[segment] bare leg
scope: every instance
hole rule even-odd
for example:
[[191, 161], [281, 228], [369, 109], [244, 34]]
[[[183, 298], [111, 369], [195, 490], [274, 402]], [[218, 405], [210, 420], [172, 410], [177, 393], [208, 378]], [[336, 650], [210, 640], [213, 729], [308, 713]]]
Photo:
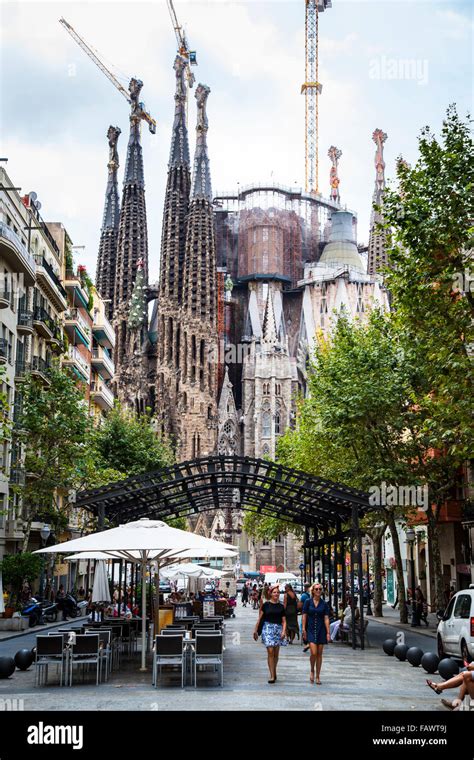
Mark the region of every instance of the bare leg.
[[310, 679], [311, 683], [314, 683], [314, 671], [316, 662], [317, 654], [317, 647], [314, 643], [310, 643], [310, 666], [311, 672]]
[[274, 662], [275, 652], [275, 648], [273, 647], [268, 647], [267, 650], [268, 665], [270, 673], [270, 680], [273, 680], [275, 677], [275, 666]]
[[317, 645], [316, 662], [316, 683], [320, 685], [320, 674], [322, 663], [323, 649], [323, 645]]
[[462, 673], [448, 680], [443, 683], [436, 684], [436, 686], [439, 691], [443, 691], [447, 689], [456, 688], [462, 685], [463, 681], [463, 673]]
[[281, 647], [277, 646], [275, 647], [274, 648], [274, 661], [273, 659], [274, 667], [273, 676], [276, 680], [277, 676], [277, 672], [276, 671], [279, 658], [280, 648]]

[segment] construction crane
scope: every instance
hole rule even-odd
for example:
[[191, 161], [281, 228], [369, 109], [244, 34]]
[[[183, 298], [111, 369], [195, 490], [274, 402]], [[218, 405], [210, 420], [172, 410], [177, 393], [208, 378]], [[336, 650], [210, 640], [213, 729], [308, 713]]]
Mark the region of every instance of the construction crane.
[[188, 44], [183, 28], [179, 23], [172, 0], [167, 0], [167, 4], [177, 41], [179, 54], [186, 59], [187, 63], [186, 70], [186, 76], [189, 88], [192, 88], [195, 81], [195, 77], [190, 68], [191, 65], [197, 65], [197, 60], [196, 51], [190, 50]]
[[322, 85], [319, 81], [318, 63], [319, 31], [319, 13], [332, 6], [331, 0], [305, 0], [305, 81], [301, 88], [301, 93], [305, 95], [305, 188], [308, 193], [319, 193], [318, 176], [318, 97], [322, 92]]
[[[152, 134], [156, 134], [156, 122], [146, 110], [143, 102], [137, 104], [130, 94], [118, 80], [101, 61], [93, 50], [69, 23], [63, 17], [58, 21], [72, 37], [79, 46], [91, 59], [125, 98], [132, 107], [132, 111], [137, 118], [141, 118], [148, 123], [149, 130]], [[139, 92], [143, 83], [139, 80], [132, 79], [130, 85], [139, 85], [134, 89]]]

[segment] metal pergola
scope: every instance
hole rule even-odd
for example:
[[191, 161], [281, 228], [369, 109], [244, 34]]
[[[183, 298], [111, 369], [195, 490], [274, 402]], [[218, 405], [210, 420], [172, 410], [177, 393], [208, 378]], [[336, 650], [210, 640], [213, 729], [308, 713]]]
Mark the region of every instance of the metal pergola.
[[[124, 523], [142, 518], [163, 519], [192, 516], [205, 511], [230, 508], [251, 511], [304, 527], [304, 579], [326, 583], [329, 602], [338, 614], [338, 584], [342, 582], [341, 597], [345, 607], [348, 575], [350, 580], [350, 593], [352, 600], [356, 599], [355, 580], [357, 576], [360, 616], [360, 643], [364, 647], [363, 572], [362, 561], [362, 534], [360, 530], [360, 518], [371, 509], [366, 493], [339, 483], [332, 482], [267, 460], [231, 455], [212, 455], [135, 476], [94, 489], [77, 493], [76, 506], [90, 511], [97, 517], [99, 529], [103, 528], [106, 519], [113, 524]], [[356, 625], [353, 617], [352, 646], [356, 646]], [[350, 559], [349, 574], [346, 568], [346, 552], [348, 548]]]

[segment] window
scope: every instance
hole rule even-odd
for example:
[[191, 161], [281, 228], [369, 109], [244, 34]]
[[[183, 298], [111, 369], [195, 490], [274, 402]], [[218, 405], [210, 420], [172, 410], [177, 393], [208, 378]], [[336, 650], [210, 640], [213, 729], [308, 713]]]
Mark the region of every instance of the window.
[[276, 412], [275, 417], [275, 435], [280, 435], [281, 430], [280, 429], [280, 413], [278, 412]]
[[470, 595], [466, 594], [461, 594], [457, 597], [454, 612], [454, 618], [463, 619], [469, 619], [470, 615], [471, 601]]
[[262, 416], [262, 437], [271, 437], [271, 416], [269, 411], [265, 411]]
[[263, 242], [268, 241], [268, 228], [266, 228], [264, 227], [262, 231], [262, 240], [265, 241]]

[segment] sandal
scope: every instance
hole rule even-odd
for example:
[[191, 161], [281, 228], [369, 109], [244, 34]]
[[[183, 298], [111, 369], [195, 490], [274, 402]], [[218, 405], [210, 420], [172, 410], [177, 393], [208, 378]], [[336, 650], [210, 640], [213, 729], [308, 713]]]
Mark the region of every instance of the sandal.
[[269, 678], [268, 683], [271, 684], [275, 683], [276, 679], [270, 679]]
[[[433, 681], [427, 679], [426, 682], [429, 687], [433, 690], [434, 690], [436, 694], [440, 694], [443, 692], [438, 687]], [[443, 700], [446, 701], [448, 700]]]
[[310, 677], [310, 683], [314, 684], [314, 672], [311, 672]]
[[316, 684], [319, 685], [321, 685], [321, 682], [319, 678], [316, 679]]

